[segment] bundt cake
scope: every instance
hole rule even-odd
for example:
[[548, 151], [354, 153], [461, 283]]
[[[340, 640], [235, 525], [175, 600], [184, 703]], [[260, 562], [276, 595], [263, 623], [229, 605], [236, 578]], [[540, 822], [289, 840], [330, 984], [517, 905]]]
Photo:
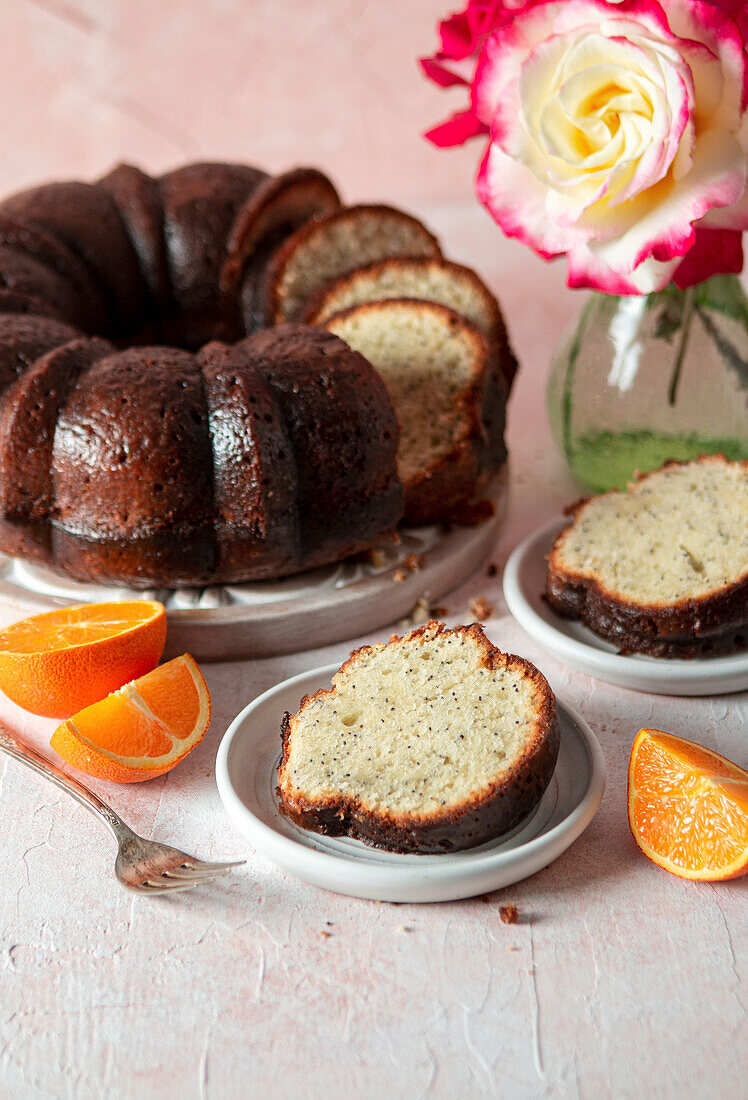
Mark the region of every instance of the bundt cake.
[[300, 826], [330, 835], [347, 835], [380, 847], [403, 852], [433, 853], [471, 848], [507, 831], [535, 808], [551, 779], [556, 764], [560, 735], [554, 696], [546, 680], [532, 664], [493, 647], [478, 624], [448, 630], [442, 623], [431, 621], [401, 638], [356, 650], [333, 677], [332, 687], [305, 697], [297, 714], [284, 716], [278, 790], [282, 810]]
[[[400, 338], [386, 341], [396, 367], [381, 359], [379, 372], [362, 352], [336, 336], [326, 314], [323, 327], [298, 322], [328, 280], [346, 277], [362, 265], [398, 258], [441, 260], [437, 241], [415, 218], [385, 206], [342, 207], [334, 185], [317, 169], [296, 169], [275, 177], [245, 165], [200, 163], [153, 178], [134, 166], [120, 164], [97, 183], [49, 183], [0, 201], [0, 549], [84, 579], [147, 587], [228, 583], [284, 575], [323, 564], [371, 547], [403, 518], [403, 484], [398, 472], [398, 443], [414, 431], [394, 379], [411, 370], [411, 390], [447, 395], [446, 376], [476, 403], [469, 426], [463, 397], [436, 419], [448, 438], [431, 450], [452, 460], [427, 510], [409, 507], [408, 518], [444, 519], [481, 489], [486, 475], [503, 460], [504, 387], [495, 381], [513, 360], [486, 296], [461, 297], [481, 330], [439, 305], [388, 303], [383, 323], [404, 326]], [[415, 325], [427, 325], [429, 348], [406, 365]], [[452, 461], [455, 442], [469, 439], [470, 463]], [[416, 452], [405, 491], [414, 499]]]
[[632, 483], [625, 492], [613, 491], [583, 500], [571, 508], [572, 521], [559, 533], [550, 552], [545, 596], [552, 608], [563, 617], [579, 620], [624, 653], [636, 652], [658, 657], [698, 657], [726, 653], [748, 648], [748, 462], [730, 462], [721, 455], [707, 455], [687, 463], [670, 462]]
[[333, 315], [326, 323], [326, 327], [371, 361], [384, 380], [393, 401], [400, 429], [397, 469], [405, 491], [405, 520], [413, 525], [458, 518], [475, 493], [481, 491], [507, 458], [504, 445], [505, 377], [489, 354], [485, 339], [473, 325], [445, 306], [425, 301], [394, 299], [364, 303]]

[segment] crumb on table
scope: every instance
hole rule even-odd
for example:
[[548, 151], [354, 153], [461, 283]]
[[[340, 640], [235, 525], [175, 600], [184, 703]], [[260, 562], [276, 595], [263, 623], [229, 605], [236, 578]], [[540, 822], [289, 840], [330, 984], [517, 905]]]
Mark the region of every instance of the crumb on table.
[[483, 596], [479, 596], [469, 601], [469, 610], [471, 615], [476, 619], [481, 621], [490, 618], [493, 613], [493, 605], [488, 602]]
[[518, 908], [512, 903], [500, 906], [499, 911], [499, 915], [502, 922], [506, 924], [513, 924], [517, 923], [519, 917]]
[[432, 611], [429, 600], [425, 597], [421, 597], [416, 603], [408, 616], [402, 620], [398, 624], [401, 629], [407, 629], [414, 626], [425, 624], [432, 616]]

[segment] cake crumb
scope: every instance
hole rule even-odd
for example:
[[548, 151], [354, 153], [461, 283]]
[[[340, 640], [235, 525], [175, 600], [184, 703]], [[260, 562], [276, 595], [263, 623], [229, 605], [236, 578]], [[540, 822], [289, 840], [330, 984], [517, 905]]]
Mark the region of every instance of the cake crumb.
[[415, 572], [421, 569], [425, 561], [425, 556], [423, 555], [418, 556], [414, 553], [410, 553], [403, 559], [402, 566], [409, 572]]
[[506, 924], [514, 924], [518, 922], [519, 915], [517, 907], [512, 903], [500, 906], [499, 911], [499, 915], [502, 922]]
[[496, 564], [492, 562], [488, 566], [486, 571], [486, 575], [491, 578], [497, 576], [498, 572], [498, 568]]
[[324, 930], [319, 933], [320, 938], [324, 940], [330, 939], [332, 935], [333, 934], [329, 932]]
[[519, 949], [514, 945], [507, 945], [507, 951], [511, 952], [515, 952]]
[[396, 583], [401, 583], [406, 579], [406, 575], [405, 571], [401, 568], [397, 568], [393, 574], [393, 581]]
[[410, 925], [399, 925], [397, 929], [398, 933], [410, 933], [415, 931], [414, 926]]
[[432, 605], [430, 610], [432, 617], [436, 617], [440, 619], [450, 614], [450, 610], [448, 606], [444, 605]]
[[414, 626], [422, 625], [428, 622], [432, 616], [430, 604], [426, 597], [421, 597], [416, 603], [408, 616], [400, 621], [398, 625], [399, 629], [408, 629]]
[[469, 601], [469, 613], [476, 619], [482, 621], [491, 617], [494, 609], [492, 605], [483, 596], [479, 596]]
[[384, 568], [387, 563], [387, 559], [385, 551], [379, 547], [370, 548], [369, 555], [370, 564], [376, 569]]

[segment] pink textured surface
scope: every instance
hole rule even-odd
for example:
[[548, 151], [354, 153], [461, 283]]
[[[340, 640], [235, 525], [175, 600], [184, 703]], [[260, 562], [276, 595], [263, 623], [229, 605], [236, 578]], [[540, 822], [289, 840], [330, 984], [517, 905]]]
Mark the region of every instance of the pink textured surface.
[[[248, 864], [229, 878], [189, 896], [151, 902], [122, 892], [110, 874], [113, 844], [100, 826], [67, 796], [0, 756], [0, 1097], [373, 1097], [710, 1097], [739, 1095], [746, 1077], [746, 882], [700, 886], [668, 876], [641, 858], [630, 839], [625, 814], [625, 770], [632, 738], [641, 725], [656, 725], [705, 743], [746, 766], [747, 695], [677, 700], [616, 689], [564, 668], [532, 643], [507, 614], [496, 579], [479, 576], [446, 598], [450, 624], [469, 619], [468, 601], [482, 594], [495, 606], [486, 630], [498, 645], [533, 659], [598, 734], [608, 763], [608, 785], [601, 810], [586, 834], [556, 863], [524, 883], [483, 900], [418, 907], [359, 902], [324, 893], [283, 875], [249, 849], [226, 823], [212, 777], [215, 749], [230, 720], [249, 699], [287, 676], [346, 656], [348, 645], [263, 661], [206, 667], [216, 712], [208, 738], [177, 772], [139, 787], [98, 789], [136, 829], [210, 858], [245, 856]], [[5, 154], [0, 169], [0, 193], [51, 176], [96, 174], [118, 158], [132, 159], [154, 169], [203, 155], [257, 161], [274, 168], [305, 161], [328, 166], [348, 197], [384, 197], [412, 205], [439, 231], [448, 255], [474, 263], [501, 297], [523, 368], [510, 409], [511, 505], [494, 560], [501, 566], [514, 544], [578, 494], [550, 443], [543, 407], [543, 379], [551, 349], [581, 300], [563, 287], [563, 273], [502, 239], [470, 196], [470, 155], [436, 153], [417, 140], [417, 130], [444, 112], [411, 66], [442, 3], [274, 3], [251, 0], [130, 2], [31, 0], [0, 9], [0, 131]], [[44, 751], [54, 723], [34, 719], [0, 698], [0, 718]], [[521, 922], [502, 925], [498, 905], [516, 903]]]

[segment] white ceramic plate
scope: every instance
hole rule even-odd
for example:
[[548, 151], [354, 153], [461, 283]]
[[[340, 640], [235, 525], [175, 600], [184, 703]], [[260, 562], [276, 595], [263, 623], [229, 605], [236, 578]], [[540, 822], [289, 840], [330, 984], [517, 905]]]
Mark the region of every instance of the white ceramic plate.
[[[202, 588], [135, 590], [122, 587], [82, 583], [0, 553], [0, 601], [18, 608], [18, 618], [55, 607], [90, 602], [144, 598], [160, 600], [166, 606], [168, 627], [165, 657], [175, 656], [187, 650], [199, 661], [265, 657], [318, 647], [369, 633], [408, 616], [421, 596], [435, 602], [487, 563], [494, 549], [507, 505], [507, 471], [505, 466], [486, 493], [494, 504], [494, 515], [473, 527], [454, 527], [446, 532], [439, 525], [400, 529], [398, 543], [383, 538], [378, 562], [357, 558], [283, 579]], [[420, 562], [420, 568], [412, 571], [404, 564], [409, 557]]]
[[585, 721], [560, 703], [561, 745], [553, 780], [536, 810], [512, 832], [472, 850], [434, 855], [403, 855], [385, 852], [347, 838], [331, 838], [299, 828], [279, 812], [275, 790], [280, 752], [280, 724], [285, 711], [295, 712], [304, 694], [328, 686], [338, 667], [332, 664], [286, 680], [252, 701], [231, 724], [219, 747], [216, 764], [217, 788], [231, 820], [256, 849], [278, 866], [301, 879], [337, 893], [374, 900], [400, 902], [436, 902], [470, 897], [514, 884], [550, 864], [582, 834], [599, 807], [604, 788], [605, 764], [601, 748]]
[[557, 533], [567, 521], [559, 518], [540, 529], [517, 546], [508, 560], [503, 577], [503, 591], [510, 612], [530, 636], [552, 655], [570, 667], [619, 686], [652, 693], [683, 696], [713, 695], [740, 691], [748, 688], [748, 651], [722, 657], [684, 660], [648, 657], [643, 655], [620, 656], [613, 645], [600, 638], [580, 623], [558, 617], [540, 596], [545, 587], [548, 554]]

